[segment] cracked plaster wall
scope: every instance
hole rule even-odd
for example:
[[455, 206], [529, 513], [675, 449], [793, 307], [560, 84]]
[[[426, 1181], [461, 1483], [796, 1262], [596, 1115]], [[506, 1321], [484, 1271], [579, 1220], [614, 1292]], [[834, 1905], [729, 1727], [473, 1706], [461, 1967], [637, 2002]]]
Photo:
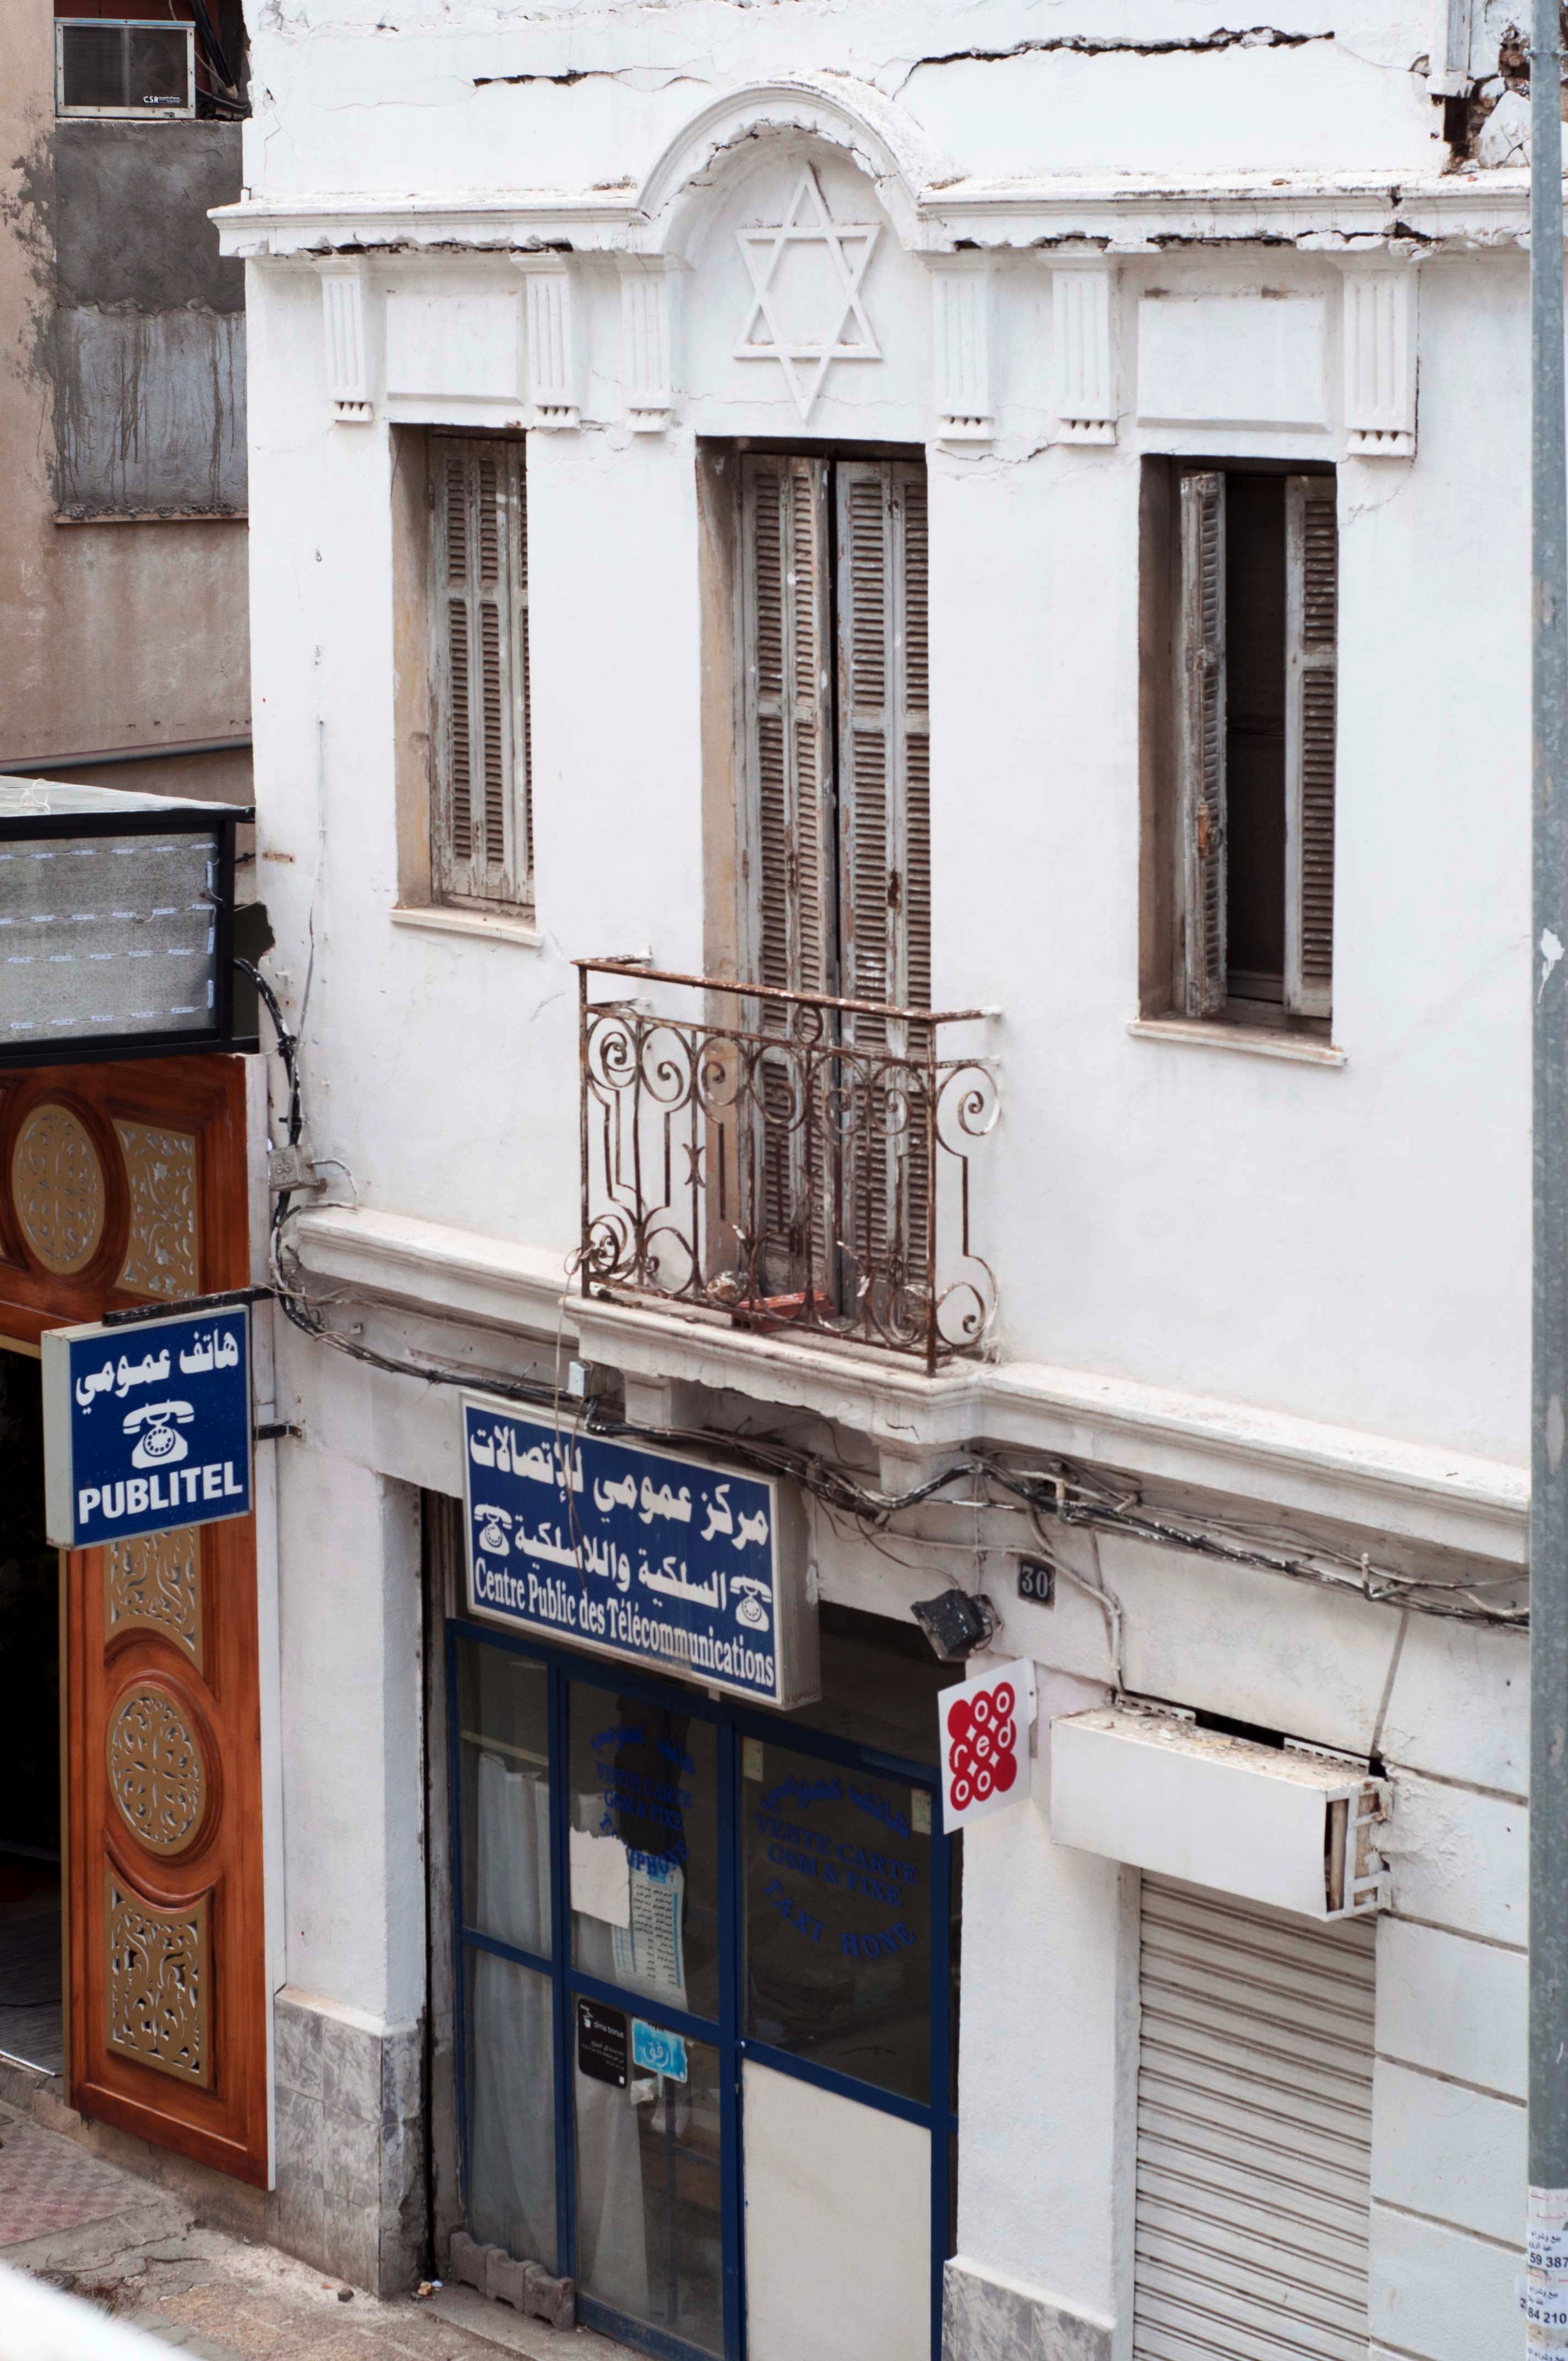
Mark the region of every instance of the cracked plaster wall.
[[1427, 6], [1310, 0], [1260, 25], [1245, 12], [1201, 17], [1174, 0], [1129, 0], [1084, 15], [1015, 0], [986, 0], [959, 17], [933, 0], [871, 0], [860, 6], [737, 5], [722, 0], [577, 10], [378, 5], [375, 0], [267, 0], [253, 34], [256, 116], [247, 132], [247, 184], [276, 192], [348, 187], [584, 186], [638, 177], [708, 92], [803, 66], [851, 75], [898, 100], [958, 173], [987, 176], [1046, 170], [1424, 169], [1442, 137], [1421, 70], [1431, 39]]

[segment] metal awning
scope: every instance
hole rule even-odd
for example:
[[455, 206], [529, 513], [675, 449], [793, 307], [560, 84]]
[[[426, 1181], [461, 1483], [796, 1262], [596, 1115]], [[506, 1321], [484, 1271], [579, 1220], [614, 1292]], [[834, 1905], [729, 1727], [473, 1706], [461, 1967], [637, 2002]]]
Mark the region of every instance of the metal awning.
[[119, 1057], [255, 1049], [255, 1038], [236, 1038], [232, 1024], [235, 829], [255, 817], [252, 808], [43, 780], [0, 780], [0, 1068]]

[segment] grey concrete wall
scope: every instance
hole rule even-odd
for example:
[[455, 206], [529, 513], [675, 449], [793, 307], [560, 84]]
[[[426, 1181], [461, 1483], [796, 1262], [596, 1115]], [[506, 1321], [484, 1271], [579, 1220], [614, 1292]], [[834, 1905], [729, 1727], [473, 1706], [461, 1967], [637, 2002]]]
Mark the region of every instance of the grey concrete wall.
[[388, 2029], [353, 2011], [287, 1987], [276, 1996], [276, 2186], [269, 2205], [269, 2233], [286, 2251], [378, 2295], [398, 2294], [418, 2281], [423, 2262], [426, 2229], [422, 2101], [422, 2035], [420, 2026]]
[[54, 312], [47, 337], [48, 366], [53, 381], [57, 501], [64, 515], [239, 513], [247, 503], [243, 266], [221, 259], [207, 209], [237, 197], [240, 186], [240, 125], [205, 122], [108, 123], [68, 120], [50, 134], [49, 222], [54, 249]]
[[216, 231], [206, 218], [209, 208], [236, 201], [242, 185], [240, 123], [76, 121], [57, 122], [50, 136], [54, 164], [53, 211], [58, 301], [64, 306], [129, 307], [145, 313], [195, 307], [216, 313], [244, 313], [244, 264], [220, 258]]
[[246, 505], [245, 324], [243, 314], [197, 310], [147, 313], [81, 307], [57, 314], [54, 345], [59, 493], [61, 513], [240, 512]]

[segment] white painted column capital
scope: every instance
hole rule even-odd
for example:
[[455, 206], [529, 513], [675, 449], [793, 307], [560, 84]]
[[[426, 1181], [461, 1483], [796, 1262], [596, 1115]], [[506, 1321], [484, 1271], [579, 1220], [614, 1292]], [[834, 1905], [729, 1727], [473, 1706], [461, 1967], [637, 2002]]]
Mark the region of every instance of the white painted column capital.
[[371, 423], [375, 418], [366, 266], [361, 258], [341, 257], [323, 260], [316, 265], [322, 280], [327, 391], [335, 421], [345, 423]]
[[1095, 255], [1051, 258], [1053, 315], [1053, 441], [1102, 445], [1115, 443], [1117, 429], [1116, 268]]
[[1417, 392], [1418, 269], [1414, 261], [1384, 258], [1347, 263], [1343, 271], [1343, 338], [1345, 449], [1348, 456], [1414, 458], [1416, 446]]
[[533, 426], [546, 430], [576, 429], [581, 423], [579, 293], [565, 258], [554, 254], [512, 258], [525, 277], [526, 333], [528, 391]]
[[673, 423], [674, 401], [674, 284], [673, 269], [663, 258], [618, 257], [620, 281], [620, 368], [624, 418], [633, 433], [660, 433]]
[[931, 262], [933, 299], [933, 400], [938, 441], [948, 443], [985, 444], [995, 438], [995, 406], [992, 384], [992, 274], [987, 257], [965, 256], [938, 258]]

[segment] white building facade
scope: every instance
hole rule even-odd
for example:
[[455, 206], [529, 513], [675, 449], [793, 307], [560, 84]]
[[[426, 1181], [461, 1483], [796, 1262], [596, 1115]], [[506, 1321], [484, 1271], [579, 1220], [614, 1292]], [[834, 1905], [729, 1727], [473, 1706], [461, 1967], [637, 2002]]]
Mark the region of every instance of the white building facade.
[[[1485, 9], [1305, 6], [1282, 28], [1216, 32], [1172, 0], [1092, 10], [662, 6], [516, 14], [463, 2], [395, 27], [367, 0], [270, 1], [254, 28], [245, 199], [217, 218], [247, 271], [258, 886], [277, 938], [267, 969], [298, 1036], [306, 1180], [274, 1202], [294, 1324], [278, 1319], [277, 1678], [267, 1732], [274, 2223], [282, 2244], [367, 2285], [405, 2285], [426, 2264], [530, 2306], [667, 2354], [1156, 2361], [1196, 2354], [1467, 2361], [1514, 2348], [1524, 2168], [1529, 1105], [1527, 254], [1508, 45]], [[686, 1584], [699, 1538], [679, 1483], [768, 1487], [773, 1618], [799, 1651], [783, 1704], [628, 1620], [560, 1620], [495, 1565], [614, 1598], [570, 1488], [600, 1446], [675, 1457], [639, 1582]], [[1036, 1667], [1032, 1794], [948, 1839], [938, 1686], [1012, 1662]], [[533, 1423], [554, 1526], [473, 1482]], [[963, 1662], [940, 1664], [911, 1610], [948, 1590], [986, 1600]]]

